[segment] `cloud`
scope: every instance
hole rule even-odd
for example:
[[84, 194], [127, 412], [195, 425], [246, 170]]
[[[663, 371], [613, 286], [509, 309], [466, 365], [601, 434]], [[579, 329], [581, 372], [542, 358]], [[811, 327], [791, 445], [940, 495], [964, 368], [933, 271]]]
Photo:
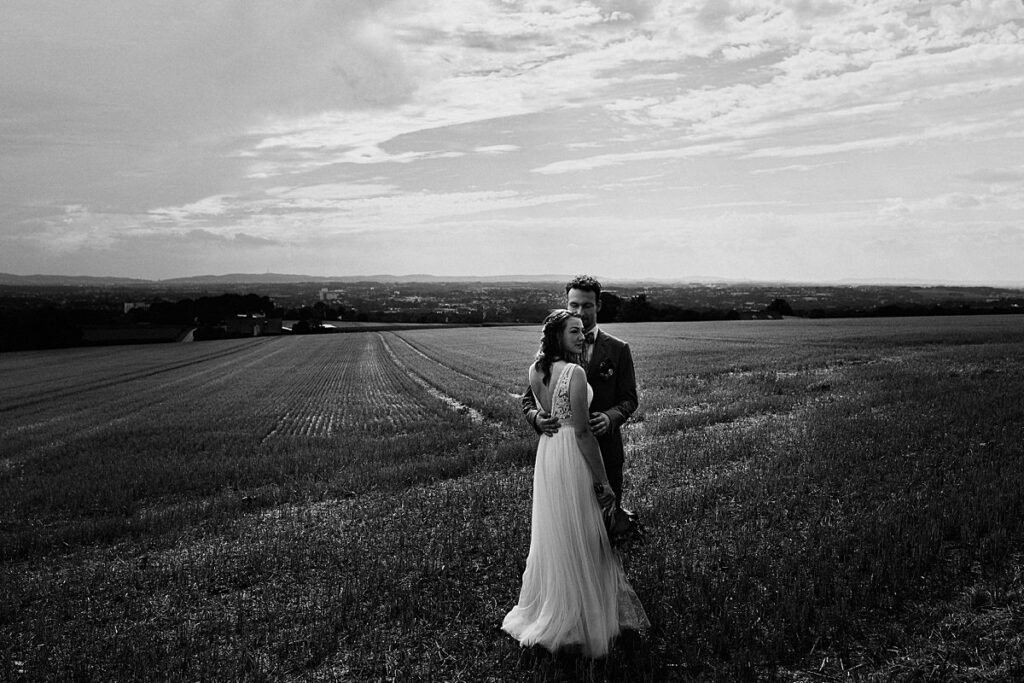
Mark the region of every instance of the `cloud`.
[[393, 185], [374, 183], [323, 183], [289, 187], [285, 186], [274, 187], [266, 190], [266, 194], [273, 202], [284, 201], [296, 201], [343, 200], [360, 199], [383, 196], [396, 193], [399, 189]]
[[222, 234], [214, 231], [202, 229], [194, 229], [183, 233], [178, 233], [178, 238], [183, 241], [194, 244], [201, 243], [217, 244], [223, 246], [236, 246], [248, 248], [270, 247], [279, 246], [283, 243], [276, 240], [251, 235], [241, 232]]
[[[261, 196], [231, 197], [225, 196], [215, 197], [182, 207], [165, 207], [142, 219], [134, 232], [135, 236], [186, 236], [211, 242], [256, 246], [305, 243], [316, 240], [318, 235], [383, 234], [416, 226], [421, 230], [436, 232], [438, 223], [464, 220], [527, 208], [587, 200], [590, 196], [579, 193], [550, 194], [535, 196], [509, 191], [452, 192], [440, 193], [402, 193], [392, 186], [382, 185], [361, 186], [341, 183], [336, 185], [325, 184], [307, 187], [274, 187]], [[205, 209], [215, 204], [219, 207], [214, 215]]]
[[945, 200], [947, 205], [951, 208], [961, 209], [978, 207], [982, 204], [976, 196], [963, 193], [955, 193], [946, 196]]
[[1024, 168], [1005, 168], [1001, 169], [983, 168], [963, 175], [965, 179], [977, 182], [989, 184], [1015, 184], [1024, 181]]
[[514, 152], [519, 150], [522, 148], [517, 145], [488, 145], [474, 148], [474, 152], [485, 154], [500, 154]]
[[949, 211], [969, 211], [979, 209], [988, 203], [988, 198], [963, 192], [953, 192], [932, 195], [917, 199], [895, 198], [889, 198], [878, 209], [879, 215], [891, 218], [906, 218], [913, 214], [933, 214], [941, 217], [947, 216]]
[[[393, 39], [375, 18], [381, 3], [357, 1], [296, 0], [285, 5], [269, 0], [231, 0], [193, 5], [147, 0], [107, 0], [69, 4], [55, 0], [11, 0], [5, 6], [0, 84], [7, 93], [47, 92], [61, 98], [67, 107], [61, 119], [66, 123], [83, 123], [90, 109], [106, 112], [108, 134], [140, 138], [155, 134], [198, 133], [197, 124], [236, 128], [240, 122], [270, 114], [293, 113], [337, 107], [371, 107], [403, 101], [415, 87], [413, 78], [396, 52]], [[36, 22], [34, 16], [46, 12], [47, 22]]]
[[[389, 2], [365, 0], [299, 0], [285, 4], [264, 0], [222, 0], [201, 4], [145, 0], [99, 0], [87, 3], [66, 3], [59, 0], [12, 0], [5, 2], [0, 30], [0, 87], [6, 108], [0, 122], [0, 175], [12, 181], [0, 184], [0, 204], [27, 203], [54, 208], [73, 202], [134, 212], [224, 192], [242, 192], [240, 181], [259, 160], [239, 155], [253, 142], [245, 136], [253, 126], [281, 118], [308, 117], [327, 110], [371, 111], [406, 101], [419, 83], [416, 67], [403, 58], [389, 29], [378, 18]], [[261, 170], [278, 172], [277, 164]]]
[[217, 195], [205, 198], [196, 202], [189, 203], [178, 207], [171, 207], [159, 208], [149, 211], [150, 215], [173, 221], [184, 221], [195, 218], [205, 218], [224, 215], [231, 198], [226, 195]]
[[711, 31], [720, 31], [725, 29], [726, 25], [726, 20], [732, 17], [734, 11], [729, 0], [707, 0], [698, 14], [696, 18], [700, 26]]
[[834, 164], [790, 164], [788, 165], [775, 167], [755, 169], [750, 172], [754, 175], [770, 175], [790, 173], [794, 172], [799, 173], [805, 173]]
[[721, 49], [721, 54], [723, 59], [729, 62], [751, 60], [761, 56], [774, 50], [774, 46], [767, 42], [760, 42], [762, 43], [750, 44], [725, 45]]
[[332, 161], [332, 163], [370, 164], [389, 163], [408, 163], [425, 155], [413, 153], [389, 154], [377, 146], [370, 145], [348, 150]]
[[[417, 64], [424, 77], [406, 100], [384, 109], [342, 108], [307, 117], [275, 117], [252, 126], [247, 133], [260, 139], [247, 153], [252, 165], [250, 175], [263, 178], [310, 168], [315, 161], [276, 156], [286, 150], [304, 150], [329, 163], [428, 160], [460, 153], [450, 149], [427, 152], [390, 152], [402, 139], [429, 131], [526, 116], [564, 107], [568, 101], [589, 99], [621, 78], [617, 72], [645, 55], [651, 41], [641, 32], [625, 38], [605, 26], [609, 23], [633, 25], [650, 14], [647, 2], [578, 5], [574, 2], [517, 3], [510, 9], [495, 12], [494, 5], [465, 1], [442, 13], [432, 9], [410, 14], [382, 14], [393, 34], [405, 41], [403, 57]], [[359, 148], [386, 150], [386, 154], [360, 155]], [[479, 35], [489, 35], [494, 39], [481, 46]], [[496, 145], [476, 145], [497, 149]]]
[[992, 122], [964, 123], [953, 122], [939, 123], [921, 130], [892, 136], [872, 137], [811, 145], [776, 147], [765, 147], [746, 154], [745, 158], [777, 157], [782, 158], [844, 154], [860, 151], [875, 151], [946, 139], [963, 139], [980, 135], [984, 137], [987, 132], [1002, 128], [1006, 124], [1000, 120]]
[[[955, 220], [971, 226], [1018, 225], [1024, 203], [1019, 162], [1024, 74], [1024, 6], [1017, 0], [846, 2], [834, 0], [470, 0], [418, 4], [403, 0], [224, 0], [198, 5], [150, 0], [8, 0], [0, 28], [0, 83], [5, 109], [0, 121], [0, 213], [5, 264], [27, 253], [99, 265], [138, 259], [150, 249], [191, 267], [216, 267], [219, 258], [328, 258], [316, 244], [338, 244], [385, 261], [398, 239], [415, 246], [409, 257], [459, 236], [473, 245], [472, 267], [488, 252], [475, 229], [509, 253], [520, 229], [586, 231], [611, 239], [625, 229], [645, 235], [645, 253], [620, 259], [657, 260], [668, 270], [688, 253], [682, 243], [670, 255], [658, 249], [682, 236], [721, 269], [758, 268], [755, 246], [739, 265], [729, 263], [717, 243], [771, 245], [772, 235], [809, 235], [808, 244], [834, 257], [871, 224], [900, 228], [908, 244], [925, 245]], [[828, 240], [812, 230], [827, 225]]]
[[607, 154], [556, 162], [532, 169], [532, 172], [546, 175], [550, 175], [593, 170], [600, 168], [639, 162], [674, 160], [721, 153], [736, 148], [736, 143], [726, 143], [716, 144], [694, 145], [683, 148]]
[[1020, 0], [971, 0], [955, 4], [939, 3], [931, 8], [930, 15], [939, 31], [944, 34], [960, 37], [967, 33], [989, 30], [1003, 26], [1008, 22], [1019, 21], [1022, 17], [1022, 10]]

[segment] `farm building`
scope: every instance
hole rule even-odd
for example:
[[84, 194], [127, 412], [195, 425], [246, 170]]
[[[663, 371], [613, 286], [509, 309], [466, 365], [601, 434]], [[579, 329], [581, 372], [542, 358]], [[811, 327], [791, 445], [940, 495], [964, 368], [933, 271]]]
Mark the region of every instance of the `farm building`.
[[226, 332], [230, 336], [258, 336], [282, 334], [282, 318], [268, 318], [261, 314], [240, 314], [233, 317], [227, 318], [224, 322]]

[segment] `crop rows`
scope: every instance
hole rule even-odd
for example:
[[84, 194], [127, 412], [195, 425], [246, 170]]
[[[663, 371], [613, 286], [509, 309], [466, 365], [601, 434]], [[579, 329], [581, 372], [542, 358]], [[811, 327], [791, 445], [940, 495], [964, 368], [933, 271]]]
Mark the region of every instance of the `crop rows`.
[[[149, 424], [173, 417], [197, 430], [233, 433], [262, 433], [263, 438], [288, 436], [327, 437], [348, 430], [375, 431], [401, 429], [444, 414], [435, 400], [424, 392], [390, 359], [379, 335], [361, 334], [322, 338], [225, 343], [214, 351], [201, 345], [117, 349], [114, 358], [105, 357], [109, 350], [72, 351], [58, 364], [38, 353], [35, 360], [14, 353], [3, 359], [5, 376], [11, 379], [0, 395], [0, 412], [5, 418], [0, 431], [5, 457], [22, 459], [36, 453], [52, 451], [99, 432], [122, 430], [127, 424]], [[192, 356], [182, 351], [200, 351]]]
[[626, 554], [626, 569], [654, 625], [637, 652], [614, 651], [603, 663], [529, 658], [497, 627], [516, 597], [529, 543], [531, 460], [536, 438], [518, 413], [517, 399], [536, 345], [536, 327], [363, 333], [0, 356], [2, 440], [0, 475], [0, 680], [96, 679], [287, 680], [852, 680], [1020, 680], [1024, 667], [1019, 625], [1024, 614], [1024, 576], [1018, 571], [1024, 535], [1024, 318], [608, 325], [631, 344], [640, 382], [640, 409], [627, 427], [626, 501], [647, 523], [648, 541]]
[[[0, 412], [5, 418], [0, 434], [4, 447], [4, 457], [19, 460], [56, 451], [98, 434], [122, 431], [127, 426], [165, 419], [169, 413], [193, 424], [199, 419], [196, 408], [205, 409], [203, 417], [211, 417], [207, 408], [226, 405], [224, 388], [243, 387], [251, 368], [272, 365], [271, 359], [285, 349], [275, 344], [246, 345], [229, 343], [220, 348], [198, 350], [190, 355], [186, 346], [174, 346], [162, 354], [159, 348], [150, 346], [119, 350], [111, 355], [110, 349], [91, 349], [86, 353], [74, 351], [57, 363], [41, 354], [13, 354], [2, 358], [5, 374], [13, 380], [0, 394]], [[25, 382], [24, 377], [38, 377], [38, 383]], [[202, 405], [212, 396], [216, 396], [209, 407]]]
[[450, 375], [476, 380], [481, 387], [488, 387], [497, 394], [514, 394], [522, 392], [528, 365], [533, 359], [539, 340], [539, 330], [529, 327], [494, 327], [462, 330], [459, 335], [446, 334], [444, 330], [424, 329], [395, 333], [432, 363], [447, 369]]
[[[281, 495], [281, 487], [350, 491], [460, 473], [476, 455], [467, 449], [481, 428], [416, 382], [389, 354], [380, 335], [369, 333], [23, 354], [0, 355], [0, 372], [12, 380], [0, 390], [0, 491], [0, 532], [5, 552], [20, 553], [47, 541], [33, 530], [44, 525], [49, 536], [82, 542], [101, 536], [117, 536], [139, 528], [161, 527], [261, 498], [273, 499]], [[439, 453], [428, 466], [419, 463], [416, 455], [434, 448]], [[75, 520], [84, 512], [96, 519], [88, 529]], [[45, 401], [43, 391], [50, 391], [54, 400]]]
[[274, 392], [274, 401], [261, 406], [276, 422], [265, 438], [293, 436], [328, 436], [355, 431], [374, 433], [400, 432], [426, 420], [439, 417], [438, 408], [390, 359], [378, 334], [351, 334], [342, 336], [330, 353], [302, 359], [291, 368], [298, 375], [301, 368], [301, 382], [292, 383], [285, 392]]
[[495, 350], [496, 345], [478, 346], [479, 355], [475, 357], [478, 366], [454, 366], [451, 361], [441, 362], [424, 352], [415, 333], [404, 333], [390, 337], [389, 346], [399, 363], [420, 378], [435, 390], [449, 396], [458, 403], [477, 413], [480, 417], [502, 425], [507, 429], [516, 422], [519, 414], [518, 396], [507, 389], [513, 385], [508, 375], [498, 376], [475, 371], [482, 367], [486, 368], [488, 353]]

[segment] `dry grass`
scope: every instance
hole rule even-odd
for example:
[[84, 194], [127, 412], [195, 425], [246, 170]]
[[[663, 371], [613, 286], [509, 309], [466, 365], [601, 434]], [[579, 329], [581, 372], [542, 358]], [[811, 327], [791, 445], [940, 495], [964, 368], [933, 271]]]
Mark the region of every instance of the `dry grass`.
[[[385, 366], [389, 354], [341, 336], [202, 348], [202, 359], [152, 357], [153, 348], [114, 350], [105, 379], [94, 358], [74, 353], [31, 356], [89, 379], [54, 387], [55, 406], [22, 373], [36, 372], [27, 356], [0, 357], [0, 369], [18, 370], [0, 401], [8, 450], [0, 474], [0, 680], [608, 680], [1008, 680], [1022, 673], [1020, 541], [1024, 508], [1024, 367], [1024, 331], [1015, 318], [975, 331], [947, 318], [900, 328], [835, 324], [638, 325], [617, 330], [630, 339], [641, 373], [642, 409], [628, 433], [627, 501], [648, 524], [649, 542], [627, 556], [627, 571], [654, 624], [644, 641], [597, 662], [523, 652], [498, 627], [515, 601], [528, 544], [532, 437], [518, 420], [513, 402], [503, 410], [490, 405], [496, 387], [516, 387], [516, 375], [494, 376], [488, 353], [510, 369], [524, 334], [487, 330], [448, 331], [461, 379], [446, 388], [454, 401], [486, 410], [489, 422], [477, 424]], [[265, 438], [272, 425], [299, 406], [368, 417], [365, 430]], [[401, 332], [416, 348], [390, 345], [420, 381], [438, 386], [442, 333]], [[390, 422], [369, 419], [374, 401], [405, 392], [419, 413]], [[134, 417], [111, 425], [86, 422], [98, 398]], [[334, 373], [366, 371], [360, 357], [377, 365], [363, 395]], [[19, 405], [17, 391], [32, 392], [37, 402]], [[343, 396], [362, 405], [324, 405]]]

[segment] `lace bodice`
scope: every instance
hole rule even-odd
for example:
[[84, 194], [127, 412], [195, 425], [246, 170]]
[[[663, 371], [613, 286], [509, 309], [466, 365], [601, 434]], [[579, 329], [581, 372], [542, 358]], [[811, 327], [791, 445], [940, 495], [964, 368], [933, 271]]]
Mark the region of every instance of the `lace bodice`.
[[[570, 426], [574, 424], [570, 398], [570, 381], [572, 373], [576, 365], [569, 362], [563, 369], [552, 392], [552, 403], [551, 414], [559, 419], [563, 426]], [[593, 397], [593, 388], [587, 383], [587, 398], [588, 406]], [[583, 419], [589, 417], [584, 415]]]

